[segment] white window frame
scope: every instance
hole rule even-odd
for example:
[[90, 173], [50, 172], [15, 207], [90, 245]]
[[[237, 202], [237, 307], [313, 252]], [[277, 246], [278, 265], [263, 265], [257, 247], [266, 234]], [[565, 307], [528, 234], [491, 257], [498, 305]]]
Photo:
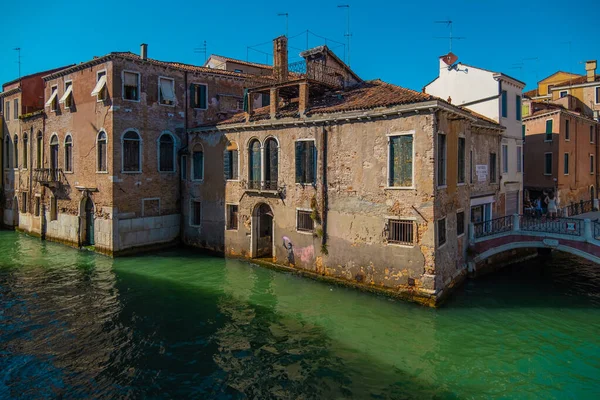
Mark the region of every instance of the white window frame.
[[145, 202], [148, 201], [154, 201], [158, 200], [158, 214], [160, 217], [161, 213], [161, 200], [159, 197], [155, 197], [153, 198], [142, 198], [142, 207], [141, 216], [144, 217], [145, 217]]
[[[97, 175], [98, 174], [108, 174], [108, 146], [109, 138], [105, 128], [100, 128], [96, 136], [96, 143], [95, 141], [96, 147], [95, 155], [96, 163], [95, 167]], [[104, 134], [106, 138], [106, 171], [103, 171], [99, 170], [98, 150], [97, 148], [99, 137], [101, 133], [105, 133]]]
[[[239, 219], [239, 209], [240, 211], [239, 203], [227, 202], [225, 204], [225, 230], [228, 231], [235, 232], [239, 231], [240, 222]], [[228, 210], [229, 206], [237, 206], [238, 208], [238, 215], [237, 228], [235, 229], [230, 229], [229, 226], [229, 214]]]
[[313, 210], [309, 208], [298, 208], [298, 206], [295, 210], [295, 229], [297, 233], [307, 235], [311, 235], [311, 237], [314, 233], [315, 227], [315, 222], [313, 219], [313, 231], [309, 232], [303, 231], [298, 230], [298, 211], [301, 211], [308, 212], [312, 213]]
[[[545, 119], [544, 124], [544, 142], [549, 143], [553, 141], [553, 139], [546, 139], [547, 132], [546, 131], [547, 121], [552, 121], [552, 130], [554, 130], [554, 126], [553, 121], [555, 121], [551, 118], [547, 119]], [[552, 138], [553, 136], [553, 132], [551, 132]]]
[[[177, 153], [178, 143], [176, 136], [169, 131], [164, 129], [159, 136], [156, 143], [157, 147], [157, 171], [162, 174], [172, 174], [177, 173], [177, 156], [176, 158]], [[160, 154], [160, 138], [165, 135], [170, 135], [173, 140], [173, 171], [161, 171], [160, 168], [161, 157]]]
[[[177, 100], [175, 89], [175, 79], [170, 77], [163, 76], [159, 76], [158, 79], [158, 91], [157, 96], [158, 104], [162, 106], [175, 107]], [[172, 82], [172, 86], [174, 99], [172, 104], [166, 104], [161, 102], [161, 80], [168, 80]]]
[[[206, 154], [204, 150], [204, 147], [202, 143], [199, 142], [194, 144], [192, 147], [191, 158], [191, 165], [192, 167], [190, 171], [191, 174], [190, 179], [193, 182], [202, 182], [204, 181], [205, 173], [205, 164]], [[198, 145], [201, 147], [203, 155], [202, 160], [202, 178], [198, 179], [194, 179], [194, 150]]]
[[[58, 84], [56, 84], [51, 86], [51, 97], [54, 90], [55, 88], [56, 92], [56, 95], [52, 102], [50, 106], [51, 112], [55, 112], [56, 113], [60, 107], [59, 105], [59, 101]], [[56, 107], [54, 107], [54, 103], [56, 102]]]
[[[64, 83], [64, 92], [66, 92], [68, 88], [67, 84], [71, 83], [70, 84], [71, 88], [71, 94], [69, 95], [70, 99], [68, 98], [66, 98], [64, 104], [65, 110], [70, 110], [73, 100], [73, 83], [72, 79], [68, 80], [65, 80]], [[68, 107], [67, 105], [67, 101], [70, 101], [70, 105]]]
[[[435, 240], [437, 249], [440, 249], [444, 247], [448, 242], [448, 232], [447, 215], [446, 217], [440, 218], [436, 220], [435, 230], [436, 236]], [[439, 222], [441, 221], [443, 220], [445, 221], [444, 225], [445, 229], [445, 241], [441, 246], [439, 243]]]
[[408, 221], [412, 221], [414, 230], [413, 233], [413, 244], [409, 245], [396, 243], [389, 243], [387, 237], [385, 238], [386, 246], [389, 246], [405, 248], [414, 248], [417, 244], [418, 239], [417, 232], [417, 226], [416, 221], [418, 220], [414, 217], [394, 216], [385, 215], [384, 218], [385, 223], [389, 225], [389, 220]]
[[96, 84], [99, 80], [99, 74], [103, 72], [104, 72], [105, 75], [103, 76], [106, 76], [106, 83], [103, 90], [105, 95], [104, 98], [99, 98], [99, 96], [96, 96], [96, 102], [103, 102], [105, 101], [107, 97], [107, 93], [108, 79], [107, 69], [103, 69], [96, 71]]
[[[121, 75], [121, 97], [123, 101], [138, 102], [138, 104], [141, 100], [141, 73], [136, 71], [130, 70], [122, 70]], [[124, 91], [125, 86], [124, 84], [125, 80], [124, 78], [125, 74], [125, 73], [129, 73], [136, 74], [137, 76], [137, 89], [138, 87], [137, 94], [137, 100], [127, 99], [124, 97], [125, 89]]]
[[[415, 136], [416, 130], [408, 130], [410, 131], [393, 132], [395, 133], [386, 134], [387, 142], [387, 154], [386, 177], [386, 184], [385, 189], [392, 190], [416, 190], [415, 181], [415, 161], [416, 155]], [[412, 155], [412, 175], [411, 179], [412, 185], [410, 186], [389, 186], [390, 182], [390, 178], [391, 146], [391, 138], [399, 136], [405, 136], [410, 134], [413, 138]]]
[[[563, 159], [563, 174], [566, 176], [568, 176], [570, 171], [570, 153], [568, 152], [564, 152]], [[565, 172], [564, 168], [565, 164], [564, 162], [565, 160], [565, 155], [567, 159], [567, 171]]]
[[[137, 129], [133, 128], [127, 128], [122, 132], [121, 137], [121, 147], [120, 151], [121, 155], [121, 173], [126, 174], [139, 174], [143, 172], [143, 140], [142, 136]], [[138, 136], [139, 140], [139, 146], [138, 150], [139, 154], [139, 165], [138, 163], [139, 169], [136, 171], [124, 171], [124, 137], [126, 133], [131, 131], [136, 132]], [[108, 168], [108, 163], [107, 166]]]
[[456, 220], [456, 229], [458, 226], [458, 214], [462, 212], [464, 220], [463, 221], [463, 233], [459, 235], [457, 231], [457, 238], [461, 238], [466, 235], [465, 234], [468, 228], [467, 218], [467, 214], [464, 208], [461, 208], [456, 210], [455, 214]]
[[[202, 223], [203, 206], [203, 202], [199, 200], [196, 198], [191, 198], [189, 204], [189, 226], [201, 229]], [[199, 201], [200, 205], [200, 223], [197, 225], [194, 224], [194, 213], [193, 215], [194, 209], [194, 203]]]
[[[443, 189], [447, 188], [448, 180], [448, 162], [447, 164], [448, 158], [448, 135], [444, 132], [440, 131], [436, 133], [435, 138], [436, 143], [435, 150], [435, 169], [436, 167], [435, 176], [436, 181], [435, 184], [438, 189]], [[438, 174], [439, 168], [439, 159], [438, 155], [439, 149], [438, 150], [439, 144], [439, 135], [443, 135], [446, 137], [444, 153], [445, 166], [444, 167], [444, 184], [439, 185], [439, 178]]]
[[[544, 155], [544, 175], [547, 176], [551, 176], [552, 174], [553, 155], [553, 152], [545, 152]], [[551, 169], [549, 173], [546, 172], [546, 155], [547, 155], [550, 154], [551, 156]]]
[[[69, 132], [67, 132], [63, 141], [64, 164], [63, 173], [68, 174], [73, 174], [74, 167], [73, 162], [74, 161], [73, 150], [74, 145], [73, 140], [73, 135]], [[66, 150], [67, 138], [71, 137], [69, 138], [71, 138], [71, 171], [67, 171], [66, 167], [67, 165], [67, 154]]]
[[[209, 90], [208, 84], [204, 83], [196, 82], [191, 82], [192, 85], [199, 86], [204, 86], [206, 87], [205, 96], [206, 94], [205, 102], [206, 106], [205, 108], [197, 107], [192, 107], [193, 109], [202, 110], [207, 110], [209, 105], [208, 99], [209, 101], [208, 88]], [[191, 96], [190, 97], [190, 103], [193, 103], [193, 100]]]

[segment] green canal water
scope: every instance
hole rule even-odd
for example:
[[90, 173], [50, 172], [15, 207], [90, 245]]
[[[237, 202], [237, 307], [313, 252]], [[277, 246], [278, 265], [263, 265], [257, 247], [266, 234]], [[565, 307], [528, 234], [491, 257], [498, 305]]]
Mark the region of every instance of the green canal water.
[[600, 267], [565, 255], [525, 263], [465, 284], [443, 308], [435, 310], [258, 267], [245, 262], [204, 256], [185, 248], [144, 256], [113, 259], [8, 232], [0, 232], [0, 398], [24, 399], [65, 398], [332, 399], [349, 398], [366, 399], [447, 399], [470, 398], [600, 399]]

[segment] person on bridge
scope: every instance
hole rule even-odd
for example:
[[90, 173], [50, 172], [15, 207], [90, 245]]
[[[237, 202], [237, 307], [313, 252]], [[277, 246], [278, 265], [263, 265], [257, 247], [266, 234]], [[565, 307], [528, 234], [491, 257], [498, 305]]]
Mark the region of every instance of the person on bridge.
[[539, 218], [540, 217], [543, 215], [543, 211], [541, 197], [538, 197], [535, 201], [535, 217]]
[[557, 204], [557, 200], [554, 194], [554, 192], [550, 192], [546, 199], [546, 201], [548, 209], [548, 214], [551, 220], [557, 219], [556, 218], [558, 209]]

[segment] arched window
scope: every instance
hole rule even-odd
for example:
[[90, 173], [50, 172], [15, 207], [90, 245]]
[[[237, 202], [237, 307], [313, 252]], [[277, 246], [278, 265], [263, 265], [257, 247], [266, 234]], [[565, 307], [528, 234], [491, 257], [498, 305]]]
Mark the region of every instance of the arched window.
[[141, 139], [138, 133], [134, 131], [128, 131], [123, 135], [122, 144], [122, 158], [123, 166], [122, 168], [123, 172], [141, 172]]
[[59, 151], [59, 142], [58, 137], [55, 133], [51, 138], [50, 143], [50, 168], [56, 171], [59, 167], [58, 159]]
[[15, 133], [14, 138], [13, 145], [14, 151], [13, 149], [14, 159], [14, 168], [18, 168], [19, 167], [18, 163], [19, 159], [18, 142], [18, 137]]
[[175, 141], [173, 137], [170, 133], [163, 133], [159, 139], [159, 172], [175, 172]]
[[201, 144], [196, 144], [193, 149], [193, 173], [192, 180], [203, 180], [204, 176], [204, 157], [203, 148]]
[[224, 158], [224, 172], [226, 180], [238, 180], [238, 148], [236, 142], [230, 142], [225, 151]]
[[260, 189], [261, 168], [260, 157], [260, 143], [257, 139], [253, 139], [248, 147], [248, 184], [251, 189]]
[[26, 131], [23, 135], [23, 150], [22, 152], [23, 156], [23, 161], [22, 168], [27, 169], [28, 167], [28, 135]]
[[40, 169], [42, 168], [43, 144], [43, 135], [41, 131], [39, 131], [37, 135], [37, 140], [36, 147], [37, 153], [36, 168]]
[[265, 143], [265, 169], [264, 188], [268, 190], [277, 190], [278, 173], [278, 145], [277, 141], [273, 138], [268, 138]]
[[107, 137], [105, 131], [100, 131], [97, 137], [97, 172], [107, 172]]
[[4, 151], [4, 167], [8, 169], [9, 168], [11, 167], [10, 157], [11, 155], [11, 144], [10, 137], [8, 134], [5, 136]]
[[72, 137], [71, 135], [67, 135], [65, 139], [64, 148], [65, 146], [65, 152], [64, 150], [65, 158], [64, 165], [66, 173], [67, 172], [72, 172], [73, 170], [73, 165], [72, 160], [73, 162], [72, 151]]

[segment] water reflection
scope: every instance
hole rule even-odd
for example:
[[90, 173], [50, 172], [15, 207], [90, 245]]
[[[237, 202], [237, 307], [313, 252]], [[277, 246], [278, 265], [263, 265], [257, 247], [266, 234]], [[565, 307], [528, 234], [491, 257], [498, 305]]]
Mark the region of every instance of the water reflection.
[[23, 398], [142, 398], [449, 398], [530, 397], [561, 398], [565, 391], [578, 398], [599, 392], [598, 371], [600, 364], [598, 292], [600, 284], [596, 267], [558, 257], [538, 265], [522, 265], [466, 285], [459, 296], [444, 309], [432, 310], [260, 268], [243, 262], [203, 256], [186, 249], [115, 260], [14, 234], [0, 231], [0, 397]]

